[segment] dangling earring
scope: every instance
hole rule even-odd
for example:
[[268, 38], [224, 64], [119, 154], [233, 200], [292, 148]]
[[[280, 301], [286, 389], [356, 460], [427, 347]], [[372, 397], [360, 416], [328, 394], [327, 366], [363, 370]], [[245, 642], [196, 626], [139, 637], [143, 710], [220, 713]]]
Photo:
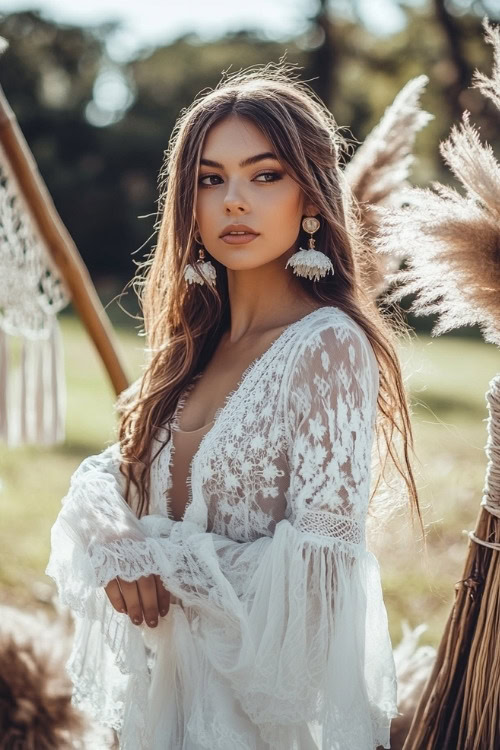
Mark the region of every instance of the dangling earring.
[[199, 240], [195, 234], [194, 240], [201, 245], [199, 248], [199, 257], [194, 267], [191, 263], [187, 264], [184, 270], [184, 279], [189, 284], [196, 283], [202, 285], [206, 282], [211, 286], [215, 286], [216, 280], [216, 270], [210, 260], [205, 261], [205, 250], [201, 238]]
[[334, 268], [330, 259], [322, 252], [315, 249], [315, 241], [312, 235], [319, 229], [320, 223], [318, 219], [314, 217], [304, 217], [302, 224], [302, 228], [310, 234], [308, 250], [299, 247], [299, 251], [293, 254], [289, 259], [285, 267], [290, 266], [296, 275], [302, 276], [316, 281], [330, 272], [334, 275]]

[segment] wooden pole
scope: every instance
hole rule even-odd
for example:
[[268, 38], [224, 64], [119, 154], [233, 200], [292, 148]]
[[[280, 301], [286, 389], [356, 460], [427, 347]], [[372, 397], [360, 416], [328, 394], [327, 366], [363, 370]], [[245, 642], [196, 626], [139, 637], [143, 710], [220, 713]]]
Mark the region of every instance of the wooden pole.
[[122, 392], [128, 385], [128, 380], [118, 354], [111, 324], [98, 296], [87, 269], [74, 242], [59, 215], [13, 112], [0, 85], [0, 140], [9, 160], [10, 166], [15, 175], [38, 229], [46, 244], [52, 259], [63, 279], [72, 301], [105, 366], [116, 395]]

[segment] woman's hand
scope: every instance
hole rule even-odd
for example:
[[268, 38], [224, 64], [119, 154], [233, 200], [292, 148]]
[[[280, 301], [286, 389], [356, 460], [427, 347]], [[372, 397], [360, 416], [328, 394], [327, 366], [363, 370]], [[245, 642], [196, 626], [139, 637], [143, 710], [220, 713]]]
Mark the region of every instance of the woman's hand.
[[170, 604], [170, 593], [165, 589], [159, 575], [152, 575], [140, 577], [137, 581], [128, 582], [116, 577], [105, 586], [105, 591], [114, 609], [122, 613], [127, 613], [134, 624], [140, 625], [144, 620], [149, 627], [157, 627], [159, 615], [164, 617], [168, 612]]

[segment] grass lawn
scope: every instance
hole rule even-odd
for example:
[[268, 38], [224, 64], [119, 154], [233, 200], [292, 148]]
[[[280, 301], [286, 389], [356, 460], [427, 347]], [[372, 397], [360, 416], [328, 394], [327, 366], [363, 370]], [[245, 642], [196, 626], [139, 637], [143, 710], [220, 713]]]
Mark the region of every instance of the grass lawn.
[[422, 336], [401, 349], [403, 365], [411, 389], [415, 441], [417, 482], [426, 531], [425, 547], [417, 525], [414, 531], [409, 521], [398, 512], [374, 544], [380, 563], [393, 643], [398, 642], [401, 634], [400, 621], [406, 618], [413, 627], [423, 621], [429, 625], [421, 641], [437, 645], [454, 598], [454, 584], [461, 579], [469, 539], [462, 531], [474, 528], [482, 495], [487, 461], [484, 449], [487, 436], [487, 410], [485, 396], [489, 382], [500, 370], [500, 359], [496, 347], [475, 339], [446, 336], [437, 338]]
[[[473, 528], [481, 500], [485, 469], [486, 415], [485, 393], [489, 381], [500, 369], [497, 348], [469, 338], [445, 337], [435, 339], [420, 337], [411, 344], [405, 344], [401, 351], [413, 398], [413, 420], [418, 460], [417, 479], [427, 532], [426, 551], [417, 527], [413, 531], [405, 513], [399, 512], [373, 539], [374, 550], [379, 558], [393, 642], [398, 643], [401, 633], [401, 620], [406, 619], [413, 626], [425, 621], [429, 627], [422, 641], [437, 645], [452, 602], [455, 582], [460, 579], [468, 542], [461, 530]], [[99, 360], [78, 321], [70, 317], [62, 317], [68, 395], [67, 438], [63, 446], [47, 449], [32, 447], [10, 449], [0, 446], [0, 600], [30, 607], [50, 591], [44, 572], [48, 555], [50, 529], [68, 486], [70, 475], [85, 456], [98, 452], [114, 437], [113, 393]], [[143, 339], [122, 329], [118, 333], [120, 347], [131, 379], [139, 374], [143, 358], [142, 351]]]

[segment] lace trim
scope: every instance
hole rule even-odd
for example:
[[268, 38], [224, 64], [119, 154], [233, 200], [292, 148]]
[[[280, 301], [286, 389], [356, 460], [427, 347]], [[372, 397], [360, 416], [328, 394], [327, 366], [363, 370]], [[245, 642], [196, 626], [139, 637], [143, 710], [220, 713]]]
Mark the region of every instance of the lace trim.
[[329, 538], [338, 541], [343, 541], [355, 545], [362, 545], [364, 542], [364, 528], [361, 522], [354, 518], [340, 515], [332, 512], [313, 509], [301, 509], [296, 512], [295, 520], [293, 524], [298, 531], [311, 533]]

